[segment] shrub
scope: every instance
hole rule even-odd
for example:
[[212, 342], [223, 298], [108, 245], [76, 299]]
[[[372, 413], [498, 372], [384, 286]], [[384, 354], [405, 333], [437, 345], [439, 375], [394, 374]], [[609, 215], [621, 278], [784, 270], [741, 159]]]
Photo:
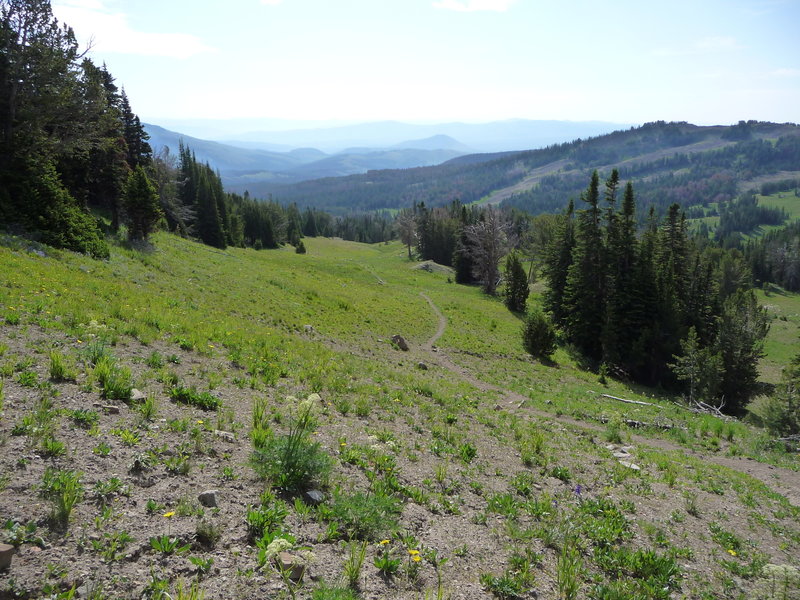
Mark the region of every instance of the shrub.
[[556, 335], [555, 330], [548, 317], [538, 310], [535, 310], [530, 312], [526, 318], [522, 334], [524, 348], [533, 357], [539, 359], [548, 359], [556, 349]]

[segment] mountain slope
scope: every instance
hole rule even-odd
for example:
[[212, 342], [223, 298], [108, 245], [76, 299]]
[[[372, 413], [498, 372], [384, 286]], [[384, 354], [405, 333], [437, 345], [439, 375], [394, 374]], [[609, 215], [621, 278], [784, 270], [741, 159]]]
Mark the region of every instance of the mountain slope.
[[634, 180], [642, 205], [678, 202], [685, 206], [711, 202], [736, 195], [739, 185], [768, 173], [797, 170], [800, 163], [800, 128], [793, 124], [750, 123], [731, 127], [703, 127], [682, 123], [658, 122], [589, 139], [560, 144], [537, 150], [460, 157], [438, 166], [400, 171], [376, 171], [365, 175], [305, 182], [281, 187], [255, 184], [249, 191], [256, 195], [270, 193], [281, 201], [297, 201], [336, 212], [399, 208], [423, 201], [429, 205], [442, 205], [458, 199], [466, 203], [478, 201], [505, 202], [535, 213], [561, 210], [570, 197], [577, 198], [584, 188], [592, 170], [597, 169], [607, 175], [613, 167], [619, 168], [623, 178]]
[[[43, 598], [80, 589], [95, 598], [139, 598], [196, 585], [195, 597], [256, 599], [283, 595], [287, 585], [265, 550], [276, 537], [293, 556], [309, 560], [302, 588], [289, 590], [301, 599], [341, 580], [349, 553], [366, 553], [358, 579], [361, 595], [396, 600], [449, 590], [458, 598], [483, 598], [513, 590], [515, 596], [551, 598], [568, 577], [577, 597], [792, 598], [800, 553], [800, 481], [797, 455], [772, 450], [761, 432], [747, 424], [692, 413], [675, 399], [610, 380], [600, 389], [596, 375], [582, 371], [562, 348], [549, 365], [533, 361], [521, 350], [518, 317], [476, 288], [450, 284], [447, 274], [413, 269], [399, 243], [368, 245], [307, 238], [308, 253], [211, 248], [159, 232], [147, 253], [114, 244], [108, 262], [4, 238], [0, 251], [0, 301], [5, 322], [0, 331], [3, 400], [0, 424], [0, 513], [6, 522], [0, 534], [17, 548], [1, 592], [10, 598]], [[300, 471], [288, 460], [262, 477], [252, 467], [275, 440], [281, 442], [306, 408], [312, 421], [294, 447], [327, 458], [331, 475], [310, 481], [323, 499], [276, 483], [283, 473]], [[393, 576], [376, 565], [384, 554], [401, 562]], [[405, 353], [388, 340], [400, 332], [411, 348]], [[144, 398], [120, 394], [134, 383]]]

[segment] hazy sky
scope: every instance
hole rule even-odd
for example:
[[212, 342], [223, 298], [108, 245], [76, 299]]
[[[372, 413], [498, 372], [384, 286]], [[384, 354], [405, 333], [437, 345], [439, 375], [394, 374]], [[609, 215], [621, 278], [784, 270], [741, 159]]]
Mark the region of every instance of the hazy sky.
[[317, 120], [489, 121], [513, 118], [587, 120], [639, 123], [656, 120], [683, 120], [699, 124], [726, 124], [748, 119], [800, 122], [800, 0], [560, 0], [233, 0], [206, 2], [195, 0], [53, 0], [55, 16], [73, 27], [83, 46], [93, 37], [92, 59], [104, 63], [129, 94], [134, 111], [145, 121], [158, 123], [158, 118], [221, 118], [254, 117]]

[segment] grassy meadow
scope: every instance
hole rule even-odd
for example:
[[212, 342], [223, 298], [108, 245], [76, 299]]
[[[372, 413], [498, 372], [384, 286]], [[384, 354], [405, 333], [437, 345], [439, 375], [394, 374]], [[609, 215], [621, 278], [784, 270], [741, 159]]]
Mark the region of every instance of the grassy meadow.
[[[532, 360], [521, 349], [521, 318], [475, 288], [455, 285], [445, 270], [419, 270], [399, 243], [367, 245], [328, 239], [305, 239], [308, 253], [211, 248], [160, 232], [147, 252], [116, 244], [106, 262], [5, 237], [0, 256], [0, 537], [17, 549], [8, 578], [0, 584], [0, 598], [70, 598], [71, 589], [91, 598], [477, 598], [800, 598], [800, 460], [764, 432], [742, 422], [693, 413], [668, 393], [607, 380], [581, 369], [562, 347], [546, 365]], [[765, 381], [774, 382], [797, 347], [800, 297], [772, 292], [763, 299], [775, 313], [763, 367]], [[281, 550], [307, 571], [294, 582]], [[209, 489], [220, 497], [213, 507], [198, 498]], [[410, 348], [404, 353], [390, 338], [402, 334]]]

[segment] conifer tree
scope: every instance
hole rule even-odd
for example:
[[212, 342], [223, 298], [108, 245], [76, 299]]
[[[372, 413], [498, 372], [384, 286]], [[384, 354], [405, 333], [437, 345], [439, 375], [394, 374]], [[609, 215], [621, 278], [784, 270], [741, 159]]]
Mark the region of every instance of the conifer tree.
[[133, 240], [147, 240], [155, 225], [163, 215], [161, 209], [157, 190], [140, 164], [130, 174], [125, 185], [123, 197], [123, 204], [125, 212], [129, 238]]
[[563, 302], [565, 315], [564, 326], [568, 339], [573, 343], [589, 358], [599, 361], [602, 357], [602, 342], [601, 338], [606, 310], [604, 292], [605, 285], [604, 252], [604, 242], [600, 219], [599, 194], [599, 177], [596, 170], [592, 176], [589, 187], [581, 198], [589, 207], [579, 212], [572, 261], [568, 270]]
[[572, 263], [572, 255], [575, 243], [574, 204], [571, 199], [564, 215], [560, 215], [553, 242], [547, 249], [543, 267], [543, 275], [548, 282], [548, 286], [544, 294], [543, 303], [544, 309], [552, 315], [553, 322], [559, 326], [563, 325], [566, 314], [563, 300], [569, 267]]
[[525, 312], [527, 300], [529, 293], [529, 288], [527, 275], [517, 254], [513, 252], [507, 256], [505, 267], [506, 287], [506, 293], [505, 302], [509, 310], [516, 312]]
[[632, 185], [629, 181], [626, 186], [622, 206], [619, 213], [608, 215], [607, 242], [608, 277], [606, 285], [607, 289], [607, 314], [603, 332], [603, 359], [605, 363], [626, 369], [633, 354], [633, 345], [635, 338], [630, 333], [636, 330], [635, 318], [636, 314], [637, 289], [636, 264], [638, 245], [636, 234], [635, 199]]

